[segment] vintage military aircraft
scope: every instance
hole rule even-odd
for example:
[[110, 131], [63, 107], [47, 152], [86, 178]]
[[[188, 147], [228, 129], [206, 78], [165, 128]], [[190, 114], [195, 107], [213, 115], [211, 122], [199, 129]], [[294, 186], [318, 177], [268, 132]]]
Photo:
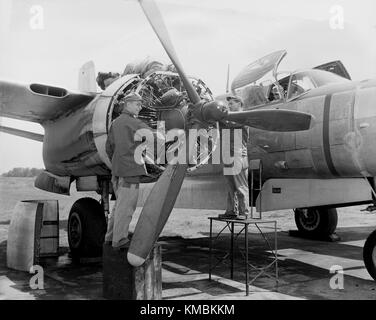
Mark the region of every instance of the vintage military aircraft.
[[[337, 213], [336, 208], [371, 203], [375, 203], [375, 184], [376, 164], [373, 160], [376, 151], [371, 142], [375, 133], [376, 101], [376, 80], [352, 81], [341, 61], [330, 62], [312, 69], [292, 72], [278, 72], [278, 66], [286, 55], [286, 51], [277, 51], [247, 66], [233, 81], [232, 90], [243, 97], [247, 110], [258, 110], [274, 107], [311, 113], [315, 117], [316, 125], [306, 132], [272, 132], [251, 128], [251, 140], [248, 147], [248, 154], [251, 164], [255, 162], [253, 169], [259, 169], [262, 163], [262, 191], [251, 195], [259, 211], [269, 211], [294, 208], [296, 224], [301, 234], [309, 237], [324, 238], [334, 233], [337, 225]], [[376, 230], [366, 241], [363, 253], [366, 266], [370, 274], [376, 279]], [[222, 101], [227, 95], [223, 95], [216, 98]]]
[[[77, 191], [97, 191], [101, 196], [101, 203], [89, 198], [80, 199], [72, 206], [68, 223], [68, 233], [71, 252], [76, 257], [100, 254], [106, 225], [105, 216], [108, 212], [111, 187], [109, 181], [111, 164], [104, 147], [108, 129], [112, 120], [118, 115], [117, 107], [124, 95], [132, 91], [138, 91], [144, 98], [145, 102], [141, 117], [153, 127], [158, 119], [166, 121], [166, 128], [187, 128], [192, 122], [208, 129], [216, 120], [228, 120], [253, 127], [254, 138], [251, 142], [249, 155], [251, 159], [260, 159], [263, 166], [263, 190], [254, 203], [263, 211], [286, 208], [306, 208], [297, 210], [296, 217], [298, 227], [306, 232], [331, 233], [337, 213], [331, 207], [367, 202], [372, 202], [368, 186], [364, 185], [363, 173], [368, 177], [373, 177], [372, 162], [365, 172], [355, 171], [359, 165], [370, 160], [372, 143], [356, 143], [371, 139], [372, 123], [361, 121], [373, 116], [371, 106], [374, 96], [375, 81], [355, 83], [321, 70], [311, 89], [301, 85], [298, 72], [278, 79], [277, 68], [285, 53], [279, 52], [245, 68], [233, 82], [232, 90], [244, 96], [249, 110], [238, 113], [226, 113], [213, 98], [212, 94], [202, 80], [186, 76], [173, 48], [159, 12], [153, 1], [139, 1], [178, 73], [156, 72], [143, 79], [137, 74], [127, 75], [118, 79], [101, 93], [85, 92], [70, 92], [66, 89], [39, 84], [22, 85], [0, 81], [0, 116], [38, 122], [44, 127], [45, 134], [41, 135], [1, 126], [1, 131], [43, 142], [43, 157], [46, 169], [34, 182], [37, 188], [62, 194], [69, 194], [70, 184], [75, 180]], [[218, 184], [213, 175], [219, 172], [217, 166], [202, 165], [211, 159], [205, 159], [192, 168], [199, 168], [188, 179], [199, 181], [198, 188], [189, 189], [190, 195], [189, 200], [184, 198], [184, 185], [179, 197], [175, 203], [187, 169], [191, 171], [192, 167], [180, 164], [167, 166], [147, 197], [141, 195], [141, 201], [144, 207], [132, 241], [130, 261], [135, 265], [142, 263], [161, 231], [174, 205], [195, 208], [219, 208], [224, 197], [218, 197], [224, 190], [223, 184]], [[180, 89], [194, 105], [165, 106], [160, 104], [160, 94], [175, 86], [178, 81]], [[375, 268], [375, 241], [371, 241], [368, 262], [370, 274]], [[348, 145], [354, 149], [364, 151], [368, 158], [350, 152], [349, 160], [343, 160]], [[338, 143], [337, 134], [347, 123], [346, 145]], [[142, 217], [155, 217], [147, 233], [139, 236], [145, 225]], [[275, 81], [268, 83], [256, 83], [269, 71], [273, 71]], [[249, 99], [260, 95], [261, 90], [265, 96], [264, 103], [250, 103]], [[333, 152], [338, 145], [342, 146], [341, 155], [334, 157]], [[318, 124], [313, 127], [311, 120], [311, 112], [318, 120]], [[215, 197], [208, 197], [203, 191], [210, 193], [217, 192]], [[365, 132], [360, 136], [355, 123]], [[357, 189], [352, 197], [347, 197], [352, 189]], [[354, 121], [354, 109], [359, 121]], [[251, 88], [258, 86], [263, 90]], [[355, 167], [350, 166], [350, 159]]]
[[[267, 130], [285, 131], [308, 130], [312, 124], [312, 115], [305, 113], [275, 108], [229, 113], [219, 103], [214, 100], [210, 91], [202, 80], [186, 76], [178, 60], [159, 12], [152, 0], [140, 2], [178, 72], [155, 72], [142, 79], [139, 74], [128, 74], [118, 79], [100, 93], [95, 93], [92, 65], [87, 64], [80, 71], [79, 85], [85, 92], [72, 92], [62, 88], [37, 83], [27, 84], [19, 84], [0, 81], [0, 116], [40, 123], [44, 129], [44, 135], [2, 126], [0, 131], [43, 142], [43, 158], [46, 170], [36, 178], [35, 186], [40, 189], [61, 194], [69, 194], [71, 183], [75, 180], [77, 191], [96, 191], [101, 194], [101, 204], [94, 199], [84, 198], [77, 201], [73, 206], [69, 215], [68, 228], [69, 242], [72, 255], [77, 257], [100, 254], [106, 227], [105, 216], [109, 209], [111, 162], [105, 151], [105, 144], [110, 123], [119, 115], [118, 106], [124, 95], [136, 91], [144, 97], [144, 109], [140, 116], [145, 121], [154, 129], [157, 121], [165, 121], [166, 130], [173, 128], [186, 129], [190, 127], [208, 127], [218, 120], [229, 120], [237, 123]], [[158, 180], [145, 203], [142, 216], [146, 216], [152, 211], [154, 218], [164, 214], [164, 222], [173, 208], [188, 166], [182, 164], [168, 165], [161, 176], [149, 178], [148, 182]], [[171, 106], [161, 103], [160, 96], [172, 88], [177, 88], [186, 96], [185, 103]], [[153, 245], [164, 224], [157, 221], [141, 239], [147, 248]]]
[[[242, 70], [232, 83], [231, 92], [217, 96], [216, 100], [224, 102], [230, 93], [242, 96], [247, 110], [260, 110], [272, 107], [307, 112], [315, 117], [315, 125], [310, 130], [293, 132], [272, 132], [251, 128], [251, 138], [248, 145], [248, 155], [253, 173], [254, 181], [250, 178], [249, 185], [257, 189], [261, 182], [262, 192], [250, 189], [250, 203], [257, 208], [258, 216], [263, 212], [287, 209], [294, 209], [296, 224], [301, 235], [313, 239], [330, 240], [337, 227], [338, 216], [336, 208], [375, 203], [375, 180], [376, 169], [373, 157], [372, 137], [375, 132], [374, 123], [376, 112], [373, 105], [376, 98], [376, 80], [352, 81], [346, 69], [340, 61], [329, 62], [312, 69], [289, 72], [278, 72], [278, 67], [287, 53], [283, 50], [268, 55], [252, 63]], [[221, 186], [217, 177], [223, 173], [221, 167], [208, 164], [188, 175], [194, 188], [183, 185], [183, 191], [175, 206], [186, 208], [219, 209], [225, 208], [226, 191]], [[376, 279], [376, 231], [369, 236], [364, 246], [363, 255], [367, 270]], [[188, 201], [183, 192], [195, 193], [192, 197], [196, 201]], [[200, 201], [200, 195], [212, 201]], [[204, 181], [200, 176], [206, 176]]]

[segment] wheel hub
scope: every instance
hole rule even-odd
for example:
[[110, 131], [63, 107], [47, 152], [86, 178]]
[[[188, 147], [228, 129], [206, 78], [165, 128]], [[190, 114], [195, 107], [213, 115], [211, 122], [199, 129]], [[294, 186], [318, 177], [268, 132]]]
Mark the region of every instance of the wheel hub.
[[302, 225], [303, 225], [306, 230], [310, 230], [310, 231], [314, 230], [319, 226], [320, 222], [320, 216], [316, 210], [311, 210], [305, 209], [300, 213], [299, 218]]
[[70, 222], [68, 227], [69, 233], [70, 243], [72, 247], [77, 248], [78, 248], [82, 238], [82, 227], [81, 222], [78, 215], [74, 212], [71, 216]]

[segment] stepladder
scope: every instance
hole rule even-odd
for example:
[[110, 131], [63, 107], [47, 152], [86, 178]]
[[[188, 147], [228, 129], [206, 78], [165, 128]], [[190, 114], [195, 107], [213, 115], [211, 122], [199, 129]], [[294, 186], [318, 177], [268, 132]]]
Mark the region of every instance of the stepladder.
[[[262, 182], [263, 184], [262, 177], [262, 163], [261, 159], [254, 159], [249, 161], [249, 175], [250, 191], [249, 189], [250, 195], [250, 213], [251, 219], [262, 219], [262, 205], [261, 207], [262, 199]], [[259, 210], [257, 210], [257, 196], [259, 200]]]

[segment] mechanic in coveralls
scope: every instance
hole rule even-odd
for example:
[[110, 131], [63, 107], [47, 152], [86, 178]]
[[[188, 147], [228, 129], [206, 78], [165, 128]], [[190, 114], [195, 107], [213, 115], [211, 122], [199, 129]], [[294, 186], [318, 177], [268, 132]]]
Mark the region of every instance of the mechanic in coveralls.
[[[225, 213], [219, 215], [219, 218], [224, 219], [235, 219], [246, 220], [249, 215], [249, 209], [248, 198], [249, 194], [248, 181], [248, 168], [247, 145], [249, 138], [249, 127], [240, 125], [227, 121], [221, 123], [221, 129], [229, 129], [230, 133], [230, 141], [229, 145], [222, 144], [222, 148], [230, 148], [230, 152], [234, 155], [234, 164], [230, 165], [224, 164], [224, 170], [234, 167], [235, 163], [239, 166], [229, 174], [227, 171], [224, 175], [226, 182], [228, 192], [227, 199], [227, 208]], [[241, 98], [237, 96], [229, 96], [227, 98], [229, 111], [234, 112], [243, 110], [243, 102]], [[235, 139], [241, 139], [241, 143], [234, 143]]]
[[[130, 223], [133, 215], [136, 209], [139, 193], [139, 184], [145, 181], [145, 177], [149, 176], [145, 165], [142, 161], [135, 159], [135, 150], [142, 142], [142, 136], [137, 137], [139, 129], [144, 129], [153, 130], [137, 117], [142, 107], [142, 97], [137, 93], [130, 93], [122, 99], [121, 110], [121, 115], [115, 119], [110, 128], [106, 145], [106, 151], [112, 161], [112, 183], [116, 198], [115, 206], [111, 215], [108, 221], [108, 227], [104, 242], [116, 249], [123, 249], [129, 246], [128, 232]], [[156, 133], [157, 142], [160, 146], [164, 144], [164, 136], [160, 133]]]

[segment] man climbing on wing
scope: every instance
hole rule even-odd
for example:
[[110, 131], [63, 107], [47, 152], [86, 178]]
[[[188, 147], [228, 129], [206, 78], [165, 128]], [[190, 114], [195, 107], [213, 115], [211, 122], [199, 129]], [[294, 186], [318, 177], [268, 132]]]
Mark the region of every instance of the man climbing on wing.
[[120, 74], [119, 73], [109, 72], [98, 72], [98, 74], [96, 80], [99, 87], [103, 90], [104, 90], [111, 84], [115, 81], [120, 78]]

